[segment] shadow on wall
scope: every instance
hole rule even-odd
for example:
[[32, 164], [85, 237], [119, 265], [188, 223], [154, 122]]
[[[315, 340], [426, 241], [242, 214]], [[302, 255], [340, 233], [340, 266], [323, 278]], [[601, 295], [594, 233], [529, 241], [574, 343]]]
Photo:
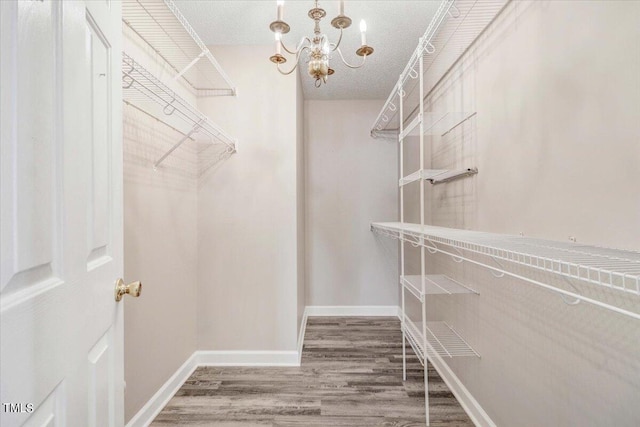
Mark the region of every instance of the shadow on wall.
[[[639, 330], [634, 320], [582, 302], [575, 305], [563, 301], [560, 295], [513, 278], [493, 276], [489, 270], [466, 263], [456, 264], [449, 256], [438, 254], [430, 257], [430, 272], [443, 273], [476, 290], [480, 295], [461, 298], [439, 297], [431, 299], [427, 307], [428, 320], [443, 320], [452, 325], [481, 356], [482, 365], [475, 360], [456, 360], [453, 364], [458, 372], [483, 372], [478, 376], [469, 376], [466, 384], [473, 394], [484, 387], [481, 378], [493, 378], [493, 390], [508, 390], [516, 383], [521, 394], [530, 398], [513, 400], [506, 392], [502, 398], [504, 402], [510, 402], [516, 411], [523, 411], [535, 402], [537, 408], [529, 407], [526, 411], [547, 407], [556, 417], [564, 411], [555, 407], [557, 396], [571, 395], [572, 411], [589, 411], [594, 407], [624, 408], [629, 412], [636, 391], [640, 388], [640, 377], [629, 374], [640, 369]], [[619, 291], [576, 281], [569, 283], [556, 275], [522, 266], [504, 264], [508, 271], [557, 287], [632, 310], [637, 310], [640, 300], [637, 296], [621, 296]], [[481, 255], [473, 255], [473, 259], [491, 264], [491, 260]]]
[[200, 149], [198, 151], [198, 177], [200, 178], [214, 174], [218, 171], [227, 159], [231, 158], [234, 154], [234, 152], [229, 150], [227, 147], [205, 143], [198, 143], [199, 146], [205, 145]]
[[198, 179], [202, 176], [218, 169], [222, 163], [232, 155], [224, 144], [213, 144], [202, 140], [189, 139], [162, 161], [155, 171], [154, 164], [177, 143], [184, 138], [184, 135], [131, 105], [125, 104], [123, 111], [123, 146], [125, 167], [124, 172], [124, 180], [148, 185], [179, 190], [186, 189], [193, 189]]

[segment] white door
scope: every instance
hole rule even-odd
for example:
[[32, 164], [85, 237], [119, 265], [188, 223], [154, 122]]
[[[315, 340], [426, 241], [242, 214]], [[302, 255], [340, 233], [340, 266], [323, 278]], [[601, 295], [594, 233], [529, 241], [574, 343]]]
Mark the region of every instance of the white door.
[[1, 157], [0, 161], [1, 221], [0, 322], [1, 326], [0, 423], [3, 427], [20, 426], [123, 426], [123, 365], [122, 304], [114, 301], [114, 283], [123, 273], [121, 93], [120, 82], [121, 20], [120, 2], [111, 0], [0, 0]]

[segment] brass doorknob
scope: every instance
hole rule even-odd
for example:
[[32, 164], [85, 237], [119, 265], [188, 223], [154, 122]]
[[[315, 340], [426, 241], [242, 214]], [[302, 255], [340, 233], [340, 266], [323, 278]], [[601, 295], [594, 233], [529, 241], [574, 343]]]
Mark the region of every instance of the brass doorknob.
[[115, 299], [118, 303], [122, 299], [125, 294], [127, 294], [133, 297], [139, 297], [141, 293], [142, 289], [142, 283], [139, 281], [133, 282], [129, 284], [125, 284], [122, 278], [121, 278], [116, 281], [115, 288]]

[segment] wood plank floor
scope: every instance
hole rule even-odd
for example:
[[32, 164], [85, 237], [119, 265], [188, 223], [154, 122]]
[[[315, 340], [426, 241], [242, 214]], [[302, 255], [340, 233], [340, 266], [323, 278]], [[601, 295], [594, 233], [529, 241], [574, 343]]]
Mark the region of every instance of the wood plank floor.
[[[423, 368], [409, 347], [408, 381], [402, 382], [402, 336], [398, 319], [385, 317], [309, 317], [305, 336], [301, 367], [201, 367], [197, 369], [152, 423], [152, 426], [191, 426], [248, 427], [255, 426], [290, 427], [295, 426], [316, 427], [371, 426], [405, 427], [425, 426]], [[431, 426], [474, 426], [471, 421], [433, 368], [429, 367]]]

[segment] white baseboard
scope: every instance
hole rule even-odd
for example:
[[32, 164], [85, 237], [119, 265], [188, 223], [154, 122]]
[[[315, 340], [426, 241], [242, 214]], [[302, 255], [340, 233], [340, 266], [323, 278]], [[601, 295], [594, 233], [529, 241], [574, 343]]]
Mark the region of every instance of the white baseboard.
[[198, 366], [299, 366], [297, 351], [198, 351], [195, 353]]
[[196, 357], [196, 353], [194, 353], [184, 363], [161, 387], [127, 424], [126, 427], [147, 427], [160, 412], [195, 370], [197, 368]]
[[303, 348], [305, 334], [308, 317], [307, 306], [305, 309], [301, 321], [297, 344], [298, 362], [298, 367], [301, 363], [301, 360]]
[[483, 409], [479, 403], [472, 395], [442, 358], [437, 354], [428, 358], [430, 362], [456, 398], [469, 417], [473, 422], [475, 426], [482, 427], [496, 427], [496, 425], [489, 416]]
[[308, 317], [315, 316], [364, 316], [368, 317], [375, 316], [396, 317], [398, 314], [398, 307], [394, 305], [392, 306], [307, 306], [305, 311]]

